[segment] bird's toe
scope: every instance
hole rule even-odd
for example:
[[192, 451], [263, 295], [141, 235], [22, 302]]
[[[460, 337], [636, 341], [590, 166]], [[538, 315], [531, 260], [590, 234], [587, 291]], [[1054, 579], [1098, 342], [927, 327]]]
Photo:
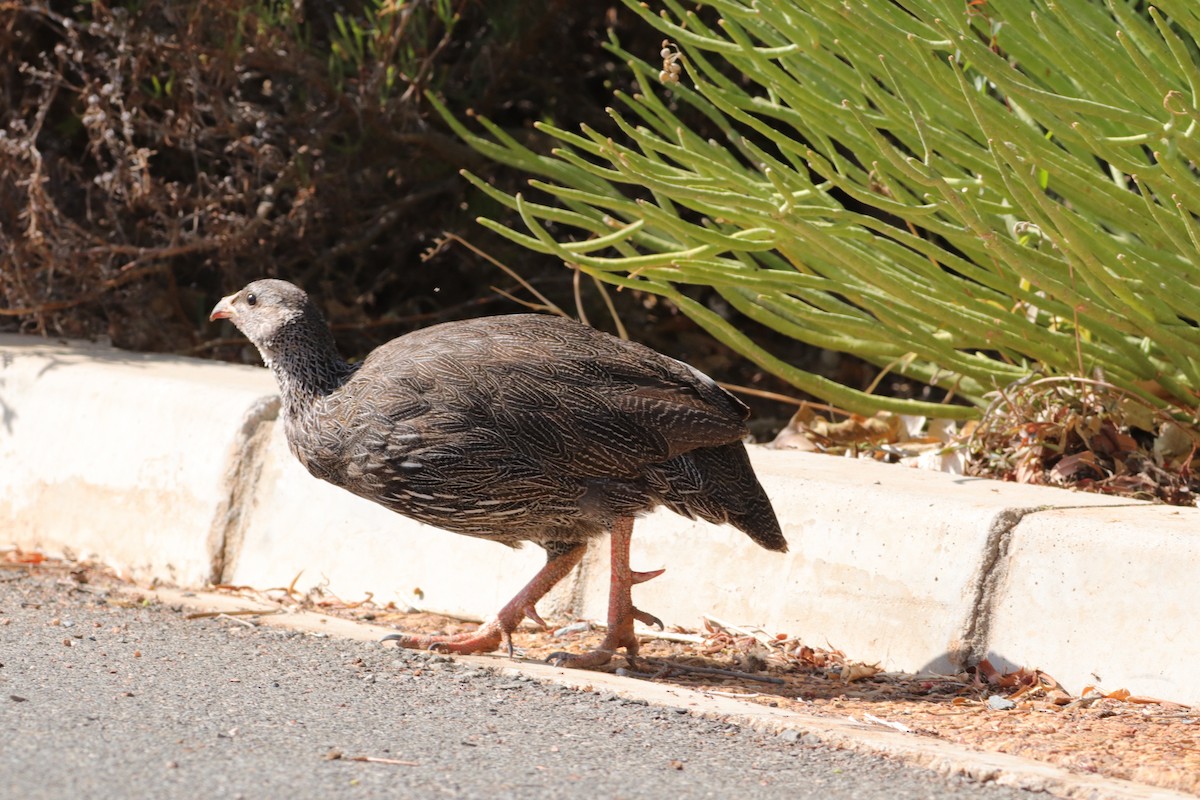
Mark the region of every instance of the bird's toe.
[[647, 612], [634, 608], [631, 612], [632, 617], [636, 620], [641, 622], [646, 625], [657, 627], [660, 631], [665, 630], [665, 626], [661, 619]]
[[398, 633], [387, 635], [381, 638], [380, 642], [395, 641], [401, 648], [427, 650], [440, 653], [469, 654], [495, 651], [501, 644], [505, 636], [498, 623], [493, 622], [482, 625], [474, 631], [455, 635], [427, 636], [416, 636]]
[[549, 655], [545, 660], [553, 666], [568, 668], [593, 668], [603, 666], [610, 662], [614, 654], [612, 650], [600, 648], [577, 654], [562, 652], [556, 652]]

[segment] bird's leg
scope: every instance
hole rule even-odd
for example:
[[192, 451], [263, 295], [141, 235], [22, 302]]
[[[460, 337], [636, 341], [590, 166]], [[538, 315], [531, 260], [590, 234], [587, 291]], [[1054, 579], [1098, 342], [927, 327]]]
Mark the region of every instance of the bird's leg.
[[625, 648], [627, 659], [633, 662], [640, 646], [632, 628], [635, 619], [649, 625], [655, 625], [661, 629], [663, 625], [659, 619], [634, 607], [631, 596], [631, 585], [649, 580], [662, 574], [663, 570], [648, 572], [633, 572], [629, 565], [629, 553], [633, 522], [633, 517], [622, 517], [615, 522], [611, 534], [611, 569], [607, 632], [599, 648], [582, 654], [556, 652], [546, 659], [557, 666], [580, 668], [601, 666], [607, 663], [618, 648]]
[[545, 628], [535, 609], [536, 603], [578, 564], [586, 549], [586, 545], [580, 544], [570, 549], [550, 556], [547, 562], [528, 584], [493, 617], [474, 631], [456, 635], [434, 636], [419, 636], [391, 633], [380, 641], [395, 641], [403, 648], [426, 649], [463, 654], [494, 651], [503, 643], [507, 644], [510, 657], [513, 652], [511, 634], [526, 616]]

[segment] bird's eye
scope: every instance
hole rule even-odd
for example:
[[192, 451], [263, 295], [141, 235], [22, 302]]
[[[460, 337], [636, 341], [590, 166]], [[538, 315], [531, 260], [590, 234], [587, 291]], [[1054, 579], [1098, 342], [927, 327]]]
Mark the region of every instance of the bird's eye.
[[246, 298], [246, 301], [248, 305], [252, 306], [256, 305], [257, 301], [257, 296], [253, 293], [249, 293]]

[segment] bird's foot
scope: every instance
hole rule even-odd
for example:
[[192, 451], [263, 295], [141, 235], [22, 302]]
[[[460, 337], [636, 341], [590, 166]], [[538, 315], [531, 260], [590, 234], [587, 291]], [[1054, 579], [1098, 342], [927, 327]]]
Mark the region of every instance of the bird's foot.
[[593, 668], [607, 665], [619, 649], [624, 648], [625, 656], [631, 667], [635, 666], [640, 644], [633, 630], [632, 622], [635, 619], [647, 625], [654, 625], [661, 630], [665, 627], [659, 618], [633, 607], [629, 616], [623, 619], [621, 624], [611, 625], [598, 648], [579, 654], [556, 652], [549, 655], [545, 661], [555, 666], [571, 668]]
[[633, 521], [632, 516], [615, 520], [611, 532], [611, 570], [607, 634], [598, 649], [579, 654], [555, 652], [545, 660], [557, 666], [576, 668], [590, 668], [602, 666], [608, 663], [617, 650], [624, 648], [627, 661], [636, 668], [639, 643], [632, 626], [635, 620], [663, 629], [664, 625], [660, 619], [633, 606], [630, 589], [632, 585], [643, 583], [661, 575], [665, 570], [635, 571], [629, 568], [629, 552]]
[[415, 649], [429, 649], [447, 653], [468, 654], [494, 651], [504, 644], [510, 657], [515, 653], [511, 635], [524, 618], [528, 618], [542, 628], [548, 627], [536, 611], [535, 604], [556, 584], [578, 564], [587, 546], [581, 543], [551, 557], [528, 584], [493, 617], [474, 631], [457, 635], [421, 636], [393, 634], [383, 637], [382, 641], [396, 641], [401, 647]]
[[534, 604], [527, 604], [520, 609], [519, 613], [504, 615], [509, 609], [502, 611], [500, 616], [487, 621], [474, 631], [451, 635], [420, 636], [396, 633], [382, 637], [381, 642], [394, 641], [401, 647], [408, 649], [421, 649], [445, 653], [470, 654], [495, 651], [503, 645], [510, 657], [514, 657], [515, 649], [510, 635], [524, 617], [543, 629], [548, 629], [547, 625], [537, 612]]
[[616, 653], [612, 650], [602, 647], [578, 654], [563, 652], [556, 652], [551, 654], [545, 659], [547, 663], [559, 667], [584, 669], [599, 667], [608, 664]]
[[511, 639], [503, 629], [498, 620], [491, 620], [473, 631], [460, 634], [423, 636], [396, 633], [382, 637], [381, 642], [394, 641], [401, 647], [408, 649], [430, 650], [443, 653], [470, 654], [495, 651], [504, 642], [508, 642], [510, 655], [512, 651]]

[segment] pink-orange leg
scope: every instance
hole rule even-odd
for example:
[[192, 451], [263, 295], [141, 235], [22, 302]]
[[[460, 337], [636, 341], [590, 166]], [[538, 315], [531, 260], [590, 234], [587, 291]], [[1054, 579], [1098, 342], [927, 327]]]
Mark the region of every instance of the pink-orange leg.
[[631, 596], [631, 585], [649, 580], [662, 574], [663, 570], [644, 572], [632, 571], [629, 564], [629, 554], [633, 522], [633, 517], [622, 517], [615, 522], [611, 534], [611, 570], [607, 633], [599, 648], [582, 654], [573, 654], [562, 652], [553, 653], [546, 660], [556, 665], [575, 668], [585, 668], [601, 666], [609, 662], [617, 649], [625, 648], [627, 658], [632, 662], [638, 653], [639, 645], [633, 629], [634, 620], [662, 628], [662, 622], [655, 617], [634, 607]]
[[526, 616], [544, 628], [545, 624], [535, 610], [536, 603], [578, 564], [587, 548], [583, 543], [568, 551], [552, 557], [527, 585], [493, 617], [474, 631], [462, 634], [441, 636], [416, 636], [404, 634], [393, 634], [383, 637], [382, 641], [396, 641], [403, 648], [426, 649], [463, 654], [494, 651], [503, 643], [511, 656], [513, 652], [511, 634]]

